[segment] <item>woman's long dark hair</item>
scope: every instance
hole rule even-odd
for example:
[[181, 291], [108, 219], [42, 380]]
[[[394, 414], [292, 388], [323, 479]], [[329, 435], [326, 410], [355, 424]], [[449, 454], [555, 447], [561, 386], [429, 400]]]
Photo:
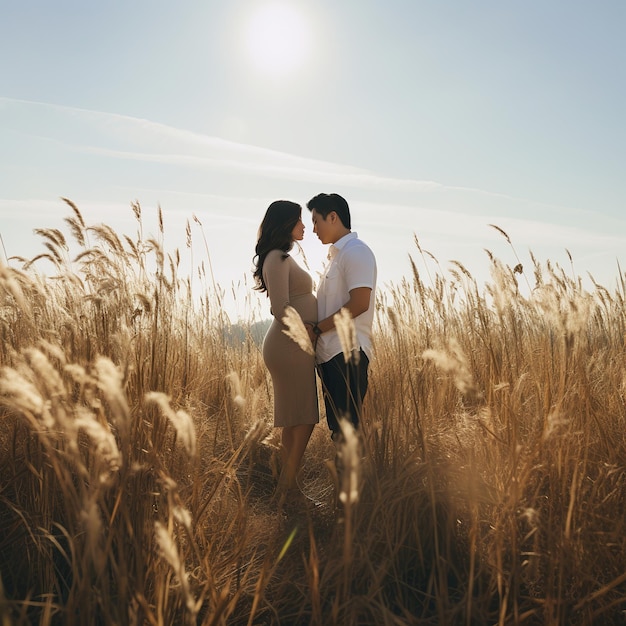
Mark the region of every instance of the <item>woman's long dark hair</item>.
[[254, 289], [263, 292], [267, 292], [267, 287], [263, 278], [263, 266], [266, 256], [271, 250], [278, 249], [284, 252], [283, 258], [288, 257], [287, 253], [293, 246], [292, 232], [301, 217], [302, 208], [299, 204], [285, 200], [280, 200], [270, 203], [259, 229], [254, 259], [255, 270], [253, 276], [256, 284]]

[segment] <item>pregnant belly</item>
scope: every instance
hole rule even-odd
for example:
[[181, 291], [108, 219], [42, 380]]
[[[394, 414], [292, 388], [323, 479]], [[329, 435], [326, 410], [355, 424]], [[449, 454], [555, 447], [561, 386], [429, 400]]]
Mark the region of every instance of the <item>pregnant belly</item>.
[[290, 305], [299, 313], [303, 320], [308, 321], [317, 321], [317, 302], [315, 296], [310, 293], [297, 296], [293, 296], [290, 300]]

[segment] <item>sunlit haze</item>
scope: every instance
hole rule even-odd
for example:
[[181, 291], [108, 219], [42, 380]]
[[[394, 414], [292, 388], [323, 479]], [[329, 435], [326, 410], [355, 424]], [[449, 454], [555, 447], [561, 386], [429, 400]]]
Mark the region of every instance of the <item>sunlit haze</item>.
[[[626, 125], [622, 122], [626, 103], [626, 47], [623, 43], [626, 3], [619, 0], [575, 4], [565, 0], [516, 2], [377, 2], [314, 0], [268, 1], [92, 2], [36, 0], [3, 4], [0, 14], [0, 54], [3, 59], [0, 88], [0, 259], [19, 268], [17, 257], [32, 258], [45, 250], [35, 228], [64, 228], [69, 209], [59, 198], [70, 197], [89, 224], [105, 223], [132, 237], [137, 229], [129, 203], [139, 201], [143, 209], [145, 235], [156, 235], [158, 207], [163, 211], [165, 249], [181, 251], [181, 267], [202, 262], [208, 255], [233, 317], [245, 316], [258, 295], [251, 291], [252, 260], [258, 224], [271, 201], [284, 197], [302, 204], [321, 191], [344, 194], [352, 209], [354, 230], [377, 252], [381, 288], [411, 274], [410, 254], [425, 277], [450, 270], [450, 260], [461, 262], [481, 285], [490, 278], [487, 250], [512, 267], [521, 261], [532, 284], [532, 254], [613, 289], [626, 261]], [[309, 212], [304, 208], [304, 250], [315, 274], [328, 252], [313, 235]], [[190, 222], [194, 249], [186, 250], [186, 222]], [[509, 235], [512, 245], [490, 224], [495, 224]], [[428, 254], [420, 255], [414, 238]]]
[[312, 25], [307, 21], [307, 17], [298, 7], [296, 3], [283, 1], [268, 3], [259, 2], [257, 7], [251, 10], [244, 27], [244, 44], [251, 63], [264, 74], [274, 78], [286, 78], [290, 73], [303, 68], [312, 53]]

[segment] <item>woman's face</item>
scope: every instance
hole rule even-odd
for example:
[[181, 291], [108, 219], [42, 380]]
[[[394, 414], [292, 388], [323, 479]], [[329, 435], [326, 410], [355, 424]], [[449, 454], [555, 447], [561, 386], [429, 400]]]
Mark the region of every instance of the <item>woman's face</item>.
[[305, 227], [301, 217], [300, 217], [297, 222], [292, 231], [292, 239], [295, 241], [299, 241], [303, 240]]

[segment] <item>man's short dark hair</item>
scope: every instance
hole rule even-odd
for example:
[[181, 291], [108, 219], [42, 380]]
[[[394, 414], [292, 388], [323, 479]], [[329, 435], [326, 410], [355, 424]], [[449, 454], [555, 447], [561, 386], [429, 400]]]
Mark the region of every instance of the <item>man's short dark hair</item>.
[[347, 201], [341, 196], [335, 193], [330, 194], [322, 193], [315, 196], [307, 203], [307, 208], [311, 211], [315, 210], [325, 221], [329, 213], [336, 212], [343, 225], [350, 230], [351, 228], [351, 219], [349, 207]]

